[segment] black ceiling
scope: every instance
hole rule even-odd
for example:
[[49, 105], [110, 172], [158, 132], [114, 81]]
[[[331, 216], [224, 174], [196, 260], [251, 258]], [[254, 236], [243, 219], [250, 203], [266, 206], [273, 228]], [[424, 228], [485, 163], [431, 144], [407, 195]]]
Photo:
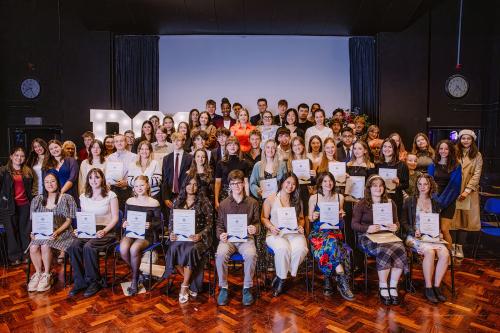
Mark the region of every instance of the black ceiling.
[[89, 30], [107, 30], [125, 34], [215, 34], [256, 35], [336, 35], [340, 36], [357, 35], [372, 35], [382, 31], [400, 31], [410, 25], [419, 17], [425, 13], [440, 0], [143, 0], [79, 0], [79, 14]]

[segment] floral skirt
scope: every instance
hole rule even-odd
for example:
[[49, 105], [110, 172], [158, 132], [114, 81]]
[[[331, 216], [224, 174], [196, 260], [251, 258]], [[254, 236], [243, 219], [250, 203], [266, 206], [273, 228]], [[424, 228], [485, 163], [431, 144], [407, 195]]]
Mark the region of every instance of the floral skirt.
[[347, 244], [343, 243], [343, 236], [339, 230], [313, 230], [309, 235], [313, 257], [318, 263], [319, 268], [324, 275], [329, 277], [333, 275], [337, 266], [342, 265], [346, 273], [349, 274], [351, 269], [350, 265], [352, 250]]

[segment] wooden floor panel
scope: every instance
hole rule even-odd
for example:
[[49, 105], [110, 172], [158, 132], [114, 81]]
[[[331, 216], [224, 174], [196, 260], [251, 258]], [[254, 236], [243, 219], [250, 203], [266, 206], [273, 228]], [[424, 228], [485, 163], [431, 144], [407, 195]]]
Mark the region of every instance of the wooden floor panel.
[[[313, 295], [307, 294], [305, 284], [300, 280], [285, 294], [275, 299], [266, 290], [252, 307], [241, 306], [241, 273], [237, 272], [230, 275], [230, 304], [225, 307], [217, 307], [215, 300], [203, 294], [184, 305], [178, 305], [177, 296], [180, 280], [176, 280], [169, 298], [163, 292], [164, 283], [149, 293], [127, 298], [118, 286], [113, 293], [109, 287], [90, 299], [79, 296], [72, 298], [66, 297], [70, 287], [64, 288], [60, 281], [50, 292], [28, 294], [25, 290], [24, 266], [3, 271], [0, 280], [0, 332], [152, 332], [156, 331], [183, 332], [334, 332], [500, 332], [500, 260], [480, 260], [474, 261], [465, 259], [457, 268], [456, 277], [457, 297], [437, 306], [430, 305], [422, 296], [423, 281], [421, 271], [414, 269], [414, 282], [418, 292], [406, 295], [403, 305], [395, 307], [383, 307], [377, 299], [375, 276], [370, 275], [371, 292], [367, 295], [357, 289], [355, 302], [346, 302], [336, 293], [330, 297], [323, 296], [319, 278]], [[357, 277], [357, 285], [361, 286], [362, 279]], [[126, 267], [120, 266], [121, 273], [125, 273]], [[450, 280], [447, 274], [446, 283]]]

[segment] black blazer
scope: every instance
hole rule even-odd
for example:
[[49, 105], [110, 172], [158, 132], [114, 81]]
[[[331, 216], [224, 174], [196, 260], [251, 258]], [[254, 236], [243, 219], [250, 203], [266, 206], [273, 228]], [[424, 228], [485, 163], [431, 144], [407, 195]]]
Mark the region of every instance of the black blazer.
[[281, 127], [284, 127], [286, 124], [286, 119], [281, 119], [280, 115], [278, 114], [273, 117], [273, 121], [275, 125], [277, 125]]
[[[404, 201], [403, 209], [403, 213], [401, 219], [401, 225], [404, 238], [410, 235], [413, 236], [415, 235], [417, 198], [412, 196], [408, 198]], [[432, 213], [439, 213], [441, 209], [438, 204], [435, 200], [431, 199], [432, 207]]]
[[250, 118], [250, 123], [255, 126], [262, 125], [261, 116], [261, 114], [259, 113], [251, 117]]
[[[0, 215], [15, 215], [14, 185], [14, 181], [10, 172], [7, 165], [0, 167]], [[31, 201], [33, 197], [33, 193], [34, 177], [23, 177], [23, 183], [26, 195], [28, 200]]]
[[[211, 159], [210, 164], [214, 163], [212, 164], [215, 166], [222, 158], [222, 151], [221, 153], [222, 147], [218, 147], [211, 150]], [[214, 166], [213, 171], [215, 171], [215, 167]]]
[[[172, 152], [163, 158], [162, 175], [162, 200], [172, 200], [173, 196], [172, 190], [174, 173], [174, 156], [175, 152]], [[180, 169], [179, 174], [179, 187], [181, 187], [185, 180], [185, 178], [190, 167], [193, 159], [192, 155], [186, 152], [184, 152], [182, 156]]]
[[[336, 160], [342, 162], [348, 162], [347, 157], [343, 144], [341, 144], [341, 146], [336, 149]], [[351, 153], [351, 158], [353, 154], [353, 148], [352, 146], [350, 147]]]

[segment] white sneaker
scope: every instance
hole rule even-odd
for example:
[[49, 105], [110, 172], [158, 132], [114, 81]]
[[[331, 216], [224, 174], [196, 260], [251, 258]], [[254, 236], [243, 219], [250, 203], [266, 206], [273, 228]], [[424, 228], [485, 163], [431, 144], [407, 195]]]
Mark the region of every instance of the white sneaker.
[[28, 292], [32, 292], [37, 291], [38, 286], [42, 275], [41, 273], [35, 272], [30, 279], [30, 280], [27, 287], [28, 288]]
[[50, 273], [43, 273], [40, 279], [37, 289], [38, 292], [43, 292], [49, 290], [51, 287], [52, 282], [52, 278]]

